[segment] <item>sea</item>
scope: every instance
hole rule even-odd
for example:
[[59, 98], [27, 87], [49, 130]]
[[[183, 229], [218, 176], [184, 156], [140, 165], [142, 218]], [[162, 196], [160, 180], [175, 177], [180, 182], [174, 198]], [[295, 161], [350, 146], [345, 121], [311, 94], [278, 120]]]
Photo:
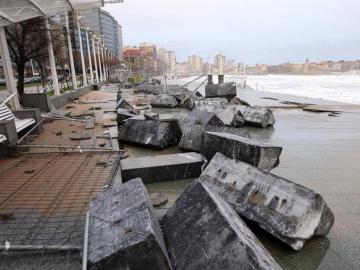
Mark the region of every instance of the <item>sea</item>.
[[[343, 74], [339, 75], [250, 75], [246, 77], [247, 85], [258, 91], [286, 94], [315, 98], [355, 104], [360, 104], [360, 75]], [[242, 79], [240, 76], [225, 75], [225, 82], [235, 81], [235, 82], [240, 83]], [[186, 82], [197, 77], [186, 78]], [[214, 76], [214, 82], [216, 83], [216, 76]]]

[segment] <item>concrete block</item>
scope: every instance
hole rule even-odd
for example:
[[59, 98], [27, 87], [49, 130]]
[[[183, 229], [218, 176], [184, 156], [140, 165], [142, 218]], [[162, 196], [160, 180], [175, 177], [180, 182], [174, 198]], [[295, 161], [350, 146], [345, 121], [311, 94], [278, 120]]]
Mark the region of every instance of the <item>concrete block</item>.
[[177, 120], [145, 120], [130, 118], [126, 122], [121, 128], [119, 132], [119, 142], [142, 146], [155, 148], [160, 149], [164, 149], [170, 146], [173, 146], [178, 144], [181, 138], [182, 133], [179, 124]]
[[118, 109], [120, 108], [128, 110], [135, 113], [135, 109], [134, 108], [127, 100], [122, 97], [118, 100], [118, 101], [115, 108]]
[[203, 142], [204, 133], [208, 131], [213, 132], [220, 132], [232, 134], [245, 137], [250, 138], [249, 132], [245, 129], [241, 128], [235, 128], [222, 126], [202, 125], [196, 124], [192, 125], [184, 130], [183, 134], [179, 143], [179, 148], [186, 151], [191, 151], [200, 152], [202, 148]]
[[189, 109], [191, 109], [195, 108], [200, 109], [211, 107], [226, 107], [224, 106], [228, 105], [228, 100], [225, 98], [195, 98], [193, 99], [192, 100], [192, 108]]
[[205, 87], [205, 97], [211, 98], [214, 97], [225, 97], [229, 98], [237, 96], [236, 95], [236, 84], [232, 82], [228, 83], [214, 84], [207, 84]]
[[190, 187], [185, 190], [162, 220], [162, 226], [171, 261], [177, 270], [213, 270], [217, 269], [228, 270], [236, 270], [240, 269], [253, 270], [280, 270], [281, 268], [266, 250], [231, 207], [223, 199], [201, 182], [195, 181]]
[[201, 175], [203, 165], [205, 164], [205, 159], [201, 154], [195, 153], [183, 153], [179, 154], [174, 154], [154, 156], [149, 157], [131, 158], [121, 160], [122, 178], [124, 182], [128, 181], [136, 177], [140, 177], [145, 183], [147, 183], [178, 180], [183, 179], [196, 178]]
[[224, 126], [224, 123], [217, 117], [215, 113], [210, 112], [203, 110], [199, 110], [195, 109], [190, 112], [184, 119], [180, 121], [180, 124], [183, 131], [184, 131], [189, 127], [193, 126], [194, 125], [207, 125], [220, 126]]
[[265, 230], [296, 250], [302, 249], [305, 241], [314, 235], [321, 236], [327, 235], [334, 223], [334, 216], [331, 210], [321, 196], [310, 189], [292, 182], [288, 180], [266, 172], [240, 161], [229, 158], [218, 152], [212, 159], [204, 171], [199, 179], [233, 206], [236, 212], [242, 216], [257, 223]]
[[268, 108], [257, 106], [252, 107], [248, 106], [237, 106], [241, 112], [245, 120], [246, 124], [246, 125], [264, 128], [275, 125], [275, 118], [274, 118], [272, 110]]
[[135, 114], [130, 111], [125, 109], [120, 108], [118, 109], [117, 110], [117, 122], [119, 126], [123, 124], [124, 124], [125, 121], [130, 118], [135, 116]]
[[225, 125], [231, 127], [240, 127], [244, 126], [245, 122], [245, 120], [242, 114], [242, 113], [237, 106], [227, 106], [226, 108], [214, 110], [217, 116], [224, 124]]
[[51, 109], [50, 102], [47, 93], [32, 93], [30, 94], [24, 94], [22, 97], [23, 107], [34, 108], [38, 108], [43, 112], [49, 112]]
[[6, 144], [13, 145], [11, 144], [16, 144], [16, 143], [18, 140], [19, 139], [14, 120], [13, 119], [11, 120], [0, 120], [0, 134], [4, 135], [7, 139]]
[[97, 269], [140, 270], [144, 269], [155, 270], [172, 270], [162, 233], [149, 196], [146, 189], [141, 180], [138, 178], [121, 185], [116, 186], [100, 194], [90, 205], [89, 234], [88, 263], [91, 269]]
[[160, 95], [158, 95], [153, 98], [150, 103], [153, 106], [151, 107], [160, 108], [173, 108], [178, 106], [179, 105], [177, 99], [173, 96], [162, 94]]
[[219, 152], [230, 158], [237, 159], [259, 168], [263, 170], [268, 171], [278, 166], [280, 161], [279, 159], [282, 149], [282, 147], [272, 145], [260, 142], [256, 140], [230, 134], [215, 132], [205, 132], [201, 153], [210, 159], [218, 152]]

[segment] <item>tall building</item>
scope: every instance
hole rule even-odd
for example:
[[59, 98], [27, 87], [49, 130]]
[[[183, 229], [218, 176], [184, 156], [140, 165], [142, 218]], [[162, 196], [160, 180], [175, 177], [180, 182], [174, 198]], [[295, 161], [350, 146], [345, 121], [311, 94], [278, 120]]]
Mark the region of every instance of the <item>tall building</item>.
[[194, 55], [188, 57], [188, 62], [189, 68], [192, 74], [193, 73], [202, 73], [203, 69], [203, 60], [200, 56]]
[[219, 54], [215, 56], [215, 68], [216, 68], [218, 73], [220, 74], [224, 74], [226, 66], [226, 57], [221, 54]]
[[169, 51], [164, 48], [157, 48], [157, 56], [158, 68], [159, 72], [165, 71], [168, 73], [175, 73], [176, 71], [176, 55], [174, 51]]
[[139, 44], [139, 48], [142, 56], [144, 72], [148, 73], [152, 73], [152, 74], [156, 73], [158, 69], [157, 64], [157, 52], [156, 45], [149, 43], [144, 42]]
[[[122, 30], [119, 24], [110, 13], [99, 8], [97, 9], [85, 10], [80, 13], [80, 24], [85, 27], [88, 27], [90, 31], [103, 37], [104, 45], [105, 47], [119, 57], [122, 57], [123, 45]], [[73, 43], [74, 49], [78, 51], [80, 48], [79, 41], [79, 37], [77, 29], [77, 24], [75, 16], [71, 19], [70, 24], [75, 31], [72, 31], [73, 35], [74, 45]], [[86, 34], [84, 30], [82, 30], [81, 33], [82, 44], [84, 49], [87, 50]]]

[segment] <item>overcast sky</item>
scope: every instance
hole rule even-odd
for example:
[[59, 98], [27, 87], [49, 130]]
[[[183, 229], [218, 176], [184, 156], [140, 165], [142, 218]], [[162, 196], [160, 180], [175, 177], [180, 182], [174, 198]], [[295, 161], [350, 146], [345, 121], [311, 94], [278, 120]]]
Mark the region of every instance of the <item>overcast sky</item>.
[[304, 62], [307, 57], [310, 61], [329, 60], [349, 60], [360, 59], [360, 0], [192, 0], [124, 0], [123, 4], [106, 5], [105, 10], [109, 11], [119, 22], [123, 27], [124, 44], [134, 46], [141, 42], [151, 42], [176, 52], [178, 61], [185, 61], [188, 55], [195, 54], [202, 56], [206, 60], [220, 52], [238, 62], [243, 61], [249, 64], [262, 63]]

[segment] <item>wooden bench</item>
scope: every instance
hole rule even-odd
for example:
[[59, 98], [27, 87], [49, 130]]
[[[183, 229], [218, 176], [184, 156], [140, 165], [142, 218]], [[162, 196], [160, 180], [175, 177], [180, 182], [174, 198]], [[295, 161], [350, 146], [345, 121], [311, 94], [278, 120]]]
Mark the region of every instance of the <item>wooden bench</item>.
[[12, 111], [4, 104], [2, 105], [0, 105], [0, 120], [14, 120], [17, 133], [18, 133], [27, 128], [28, 127], [29, 127], [36, 123], [36, 122], [34, 119], [30, 118], [24, 119], [20, 119], [16, 118]]
[[6, 141], [7, 141], [7, 140], [6, 136], [5, 136], [1, 134], [0, 135], [0, 144]]

